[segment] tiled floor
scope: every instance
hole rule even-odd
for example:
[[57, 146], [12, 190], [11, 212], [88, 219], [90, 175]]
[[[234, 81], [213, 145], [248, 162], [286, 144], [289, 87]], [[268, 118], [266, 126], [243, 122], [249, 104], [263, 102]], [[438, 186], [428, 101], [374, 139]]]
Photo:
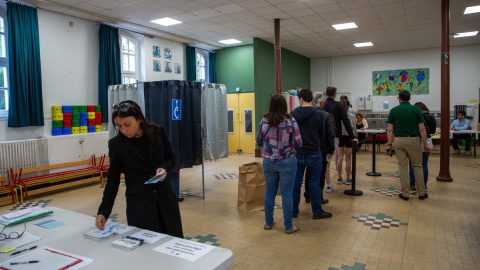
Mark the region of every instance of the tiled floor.
[[[445, 183], [434, 180], [439, 171], [439, 156], [438, 151], [432, 153], [429, 160], [430, 176], [428, 186], [429, 198], [421, 202], [415, 195], [408, 201], [400, 200], [397, 195], [400, 184], [395, 175], [398, 169], [395, 159], [382, 154], [378, 156], [376, 169], [383, 176], [371, 177], [365, 175], [371, 168], [371, 152], [360, 151], [357, 156], [357, 189], [363, 191], [363, 196], [347, 196], [342, 192], [351, 186], [333, 184], [335, 188], [332, 193], [324, 193], [330, 202], [323, 206], [325, 210], [333, 213], [333, 218], [324, 220], [313, 220], [310, 205], [302, 201], [300, 207], [300, 216], [293, 222], [302, 229], [293, 235], [284, 234], [281, 198], [277, 196], [275, 215], [277, 225], [270, 231], [263, 230], [264, 212], [243, 213], [237, 210], [238, 166], [245, 163], [262, 160], [249, 154], [233, 155], [226, 159], [205, 163], [205, 199], [189, 196], [180, 204], [185, 238], [231, 249], [234, 255], [233, 269], [480, 269], [480, 158], [452, 156], [450, 160], [450, 172], [454, 182]], [[96, 185], [30, 199], [25, 202], [59, 207], [94, 216], [101, 199], [103, 189]], [[181, 171], [181, 192], [201, 196], [201, 166]], [[125, 223], [125, 211], [124, 186], [121, 186], [111, 219]], [[0, 213], [6, 213], [23, 205], [8, 205], [0, 208]], [[336, 180], [336, 174], [331, 170], [332, 180]]]

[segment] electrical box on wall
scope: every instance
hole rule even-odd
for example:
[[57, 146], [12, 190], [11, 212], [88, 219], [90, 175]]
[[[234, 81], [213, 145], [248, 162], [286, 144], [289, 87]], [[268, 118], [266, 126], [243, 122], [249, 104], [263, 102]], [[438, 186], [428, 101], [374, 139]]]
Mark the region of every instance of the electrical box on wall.
[[373, 110], [373, 98], [370, 96], [369, 96], [365, 98], [365, 110]]
[[358, 97], [357, 104], [357, 110], [365, 110], [365, 97]]

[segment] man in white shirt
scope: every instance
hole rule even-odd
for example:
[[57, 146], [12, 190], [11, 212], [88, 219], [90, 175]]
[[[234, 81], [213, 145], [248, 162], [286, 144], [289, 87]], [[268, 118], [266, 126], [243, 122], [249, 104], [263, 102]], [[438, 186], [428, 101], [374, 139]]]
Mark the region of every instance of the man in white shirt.
[[[469, 130], [470, 128], [470, 122], [466, 117], [466, 112], [464, 111], [459, 111], [457, 115], [457, 119], [453, 121], [450, 127], [450, 130], [460, 131], [461, 130]], [[453, 134], [453, 138], [451, 140], [452, 145], [454, 149], [454, 154], [456, 155], [460, 154], [459, 146], [458, 145], [457, 140], [460, 139], [464, 139], [466, 140], [465, 145], [465, 155], [470, 156], [471, 134]]]

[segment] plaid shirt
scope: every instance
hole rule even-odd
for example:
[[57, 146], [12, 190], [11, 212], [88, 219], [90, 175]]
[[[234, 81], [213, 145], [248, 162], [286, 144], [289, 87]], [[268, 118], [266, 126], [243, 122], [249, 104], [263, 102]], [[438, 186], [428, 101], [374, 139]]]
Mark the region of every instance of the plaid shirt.
[[269, 125], [265, 116], [261, 121], [258, 130], [256, 141], [259, 146], [264, 147], [263, 156], [265, 160], [274, 161], [278, 161], [295, 156], [295, 148], [302, 146], [302, 141], [298, 126], [296, 121], [293, 117], [285, 120], [276, 127]]

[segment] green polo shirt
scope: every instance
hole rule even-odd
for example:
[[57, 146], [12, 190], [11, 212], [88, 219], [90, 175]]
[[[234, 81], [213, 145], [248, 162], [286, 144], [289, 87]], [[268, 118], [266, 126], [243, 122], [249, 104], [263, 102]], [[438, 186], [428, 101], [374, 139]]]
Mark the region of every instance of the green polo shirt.
[[411, 105], [410, 102], [400, 102], [400, 105], [392, 108], [389, 114], [387, 123], [393, 124], [393, 131], [394, 135], [398, 136], [413, 135], [419, 135], [418, 123], [424, 123], [424, 118], [421, 109], [417, 106]]

